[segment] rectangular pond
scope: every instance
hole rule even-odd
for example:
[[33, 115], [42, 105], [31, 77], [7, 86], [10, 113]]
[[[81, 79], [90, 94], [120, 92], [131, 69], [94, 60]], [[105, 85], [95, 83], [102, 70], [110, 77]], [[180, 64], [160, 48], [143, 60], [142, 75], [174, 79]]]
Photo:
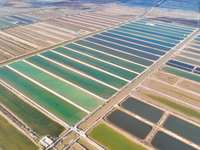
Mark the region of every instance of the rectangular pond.
[[[134, 39], [118, 35], [107, 32], [103, 32], [100, 34], [105, 35], [111, 37], [112, 37], [122, 40], [130, 42], [132, 42], [132, 43], [136, 48], [140, 49], [139, 48], [142, 50], [137, 44], [138, 44], [150, 47], [155, 48], [159, 50], [167, 51], [171, 49], [170, 48], [163, 46], [152, 43], [147, 41], [146, 43], [146, 41], [142, 41], [137, 39]], [[162, 53], [158, 51], [154, 51], [157, 52], [154, 54], [162, 55]], [[149, 49], [149, 52], [152, 53], [153, 51], [153, 49]], [[136, 43], [135, 46], [133, 43]], [[132, 47], [134, 48], [133, 45]]]
[[130, 30], [137, 31], [145, 33], [152, 34], [154, 35], [163, 37], [168, 38], [175, 40], [182, 40], [182, 38], [169, 35], [163, 34], [158, 32], [154, 32], [150, 30], [150, 31], [142, 29], [139, 29], [132, 26], [123, 25], [119, 27]]
[[48, 91], [29, 80], [18, 74], [6, 67], [2, 67], [1, 69], [0, 67], [0, 79], [1, 79], [5, 82], [10, 85], [29, 98], [50, 112], [62, 120], [71, 125], [76, 123], [81, 120], [81, 119], [87, 115], [88, 114], [78, 108], [69, 103], [57, 96]]
[[34, 56], [27, 59], [26, 60], [56, 75], [68, 81], [72, 82], [72, 83], [81, 87], [99, 96], [106, 98], [106, 99], [112, 96], [112, 95], [117, 91], [113, 89], [104, 85], [89, 78], [83, 76], [77, 73], [65, 68], [58, 65], [47, 60], [42, 58], [43, 57], [36, 56]]
[[163, 111], [156, 108], [152, 106], [142, 102], [132, 97], [129, 97], [128, 99], [121, 104], [123, 108], [124, 108], [146, 119], [147, 119], [152, 122], [157, 123], [164, 113]]
[[148, 31], [153, 31], [161, 33], [168, 35], [170, 35], [178, 37], [182, 37], [183, 38], [187, 36], [183, 34], [185, 33], [182, 33], [174, 31], [161, 28], [148, 25], [144, 24], [146, 25], [137, 23], [134, 22], [130, 22], [132, 23], [127, 25], [141, 29], [144, 29]]
[[89, 38], [86, 38], [86, 40], [99, 44], [107, 46], [111, 48], [112, 48], [125, 52], [138, 56], [144, 58], [151, 60], [155, 60], [159, 59], [159, 57], [152, 54], [147, 53], [137, 50], [135, 50], [131, 48], [124, 46], [116, 44], [117, 43], [119, 42], [117, 40], [116, 43], [112, 43], [106, 40], [106, 41], [101, 40], [96, 38], [91, 37], [87, 37]]
[[114, 110], [113, 112], [106, 117], [107, 120], [124, 130], [137, 137], [141, 139], [145, 139], [146, 137], [150, 132], [152, 128], [151, 126], [127, 114], [122, 111], [118, 110]]
[[170, 115], [166, 121], [165, 122], [163, 126], [165, 128], [185, 138], [199, 145], [200, 145], [200, 128], [196, 126], [181, 119], [174, 116]]
[[196, 150], [196, 149], [176, 139], [161, 131], [159, 131], [155, 136], [152, 141], [151, 144], [158, 149], [163, 150]]
[[[115, 57], [110, 56], [106, 54], [104, 54], [100, 52], [98, 52], [89, 48], [88, 48], [74, 44], [75, 43], [71, 43], [65, 46], [72, 49], [73, 49], [91, 56], [97, 58], [101, 59], [105, 61], [111, 62], [112, 63], [126, 68], [134, 71], [140, 73], [146, 69], [145, 67], [141, 66], [140, 65], [125, 61]], [[115, 56], [114, 54], [113, 56]]]
[[147, 33], [138, 31], [136, 30], [137, 31], [122, 28], [116, 27], [118, 28], [113, 28], [113, 30], [122, 32], [126, 33], [140, 36], [145, 37], [147, 37], [153, 39], [164, 41], [170, 43], [176, 44], [180, 42], [177, 40], [172, 39], [163, 37], [161, 36], [159, 36]]
[[112, 65], [90, 57], [84, 55], [69, 49], [67, 48], [59, 47], [53, 50], [55, 50], [55, 51], [65, 55], [73, 58], [83, 62], [91, 65], [104, 70], [119, 76], [128, 80], [131, 80], [137, 76], [137, 74], [126, 70]]
[[164, 41], [161, 41], [161, 39], [157, 40], [152, 38], [148, 36], [143, 36], [145, 37], [141, 36], [128, 33], [126, 33], [114, 30], [108, 30], [108, 32], [124, 36], [132, 38], [139, 39], [145, 41], [146, 41], [157, 44], [169, 47], [174, 47], [175, 45], [176, 44], [172, 44]]
[[12, 67], [17, 70], [33, 79], [38, 82], [51, 89], [67, 98], [72, 101], [84, 107], [89, 110], [92, 110], [97, 107], [102, 103], [102, 100], [99, 99], [91, 95], [76, 87], [65, 82], [38, 69], [27, 63], [20, 61], [9, 65]]
[[143, 59], [139, 57], [131, 55], [124, 53], [121, 51], [117, 51], [111, 48], [109, 48], [105, 46], [93, 43], [85, 40], [83, 41], [84, 40], [81, 40], [74, 42], [77, 43], [81, 45], [86, 46], [90, 48], [96, 49], [101, 51], [104, 52], [120, 57], [130, 61], [135, 62], [139, 64], [140, 64], [147, 66], [151, 66], [149, 65], [153, 64], [153, 62], [145, 59]]
[[80, 63], [76, 61], [65, 57], [56, 53], [54, 53], [49, 51], [47, 52], [41, 54], [41, 55], [46, 57], [57, 62], [66, 66], [74, 69], [89, 76], [99, 80], [103, 82], [113, 86], [117, 88], [120, 88], [128, 83], [128, 82], [113, 76], [106, 73], [93, 68], [84, 64]]
[[180, 70], [165, 66], [165, 67], [162, 68], [163, 71], [173, 74], [179, 76], [189, 79], [195, 81], [200, 82], [200, 76], [185, 72]]

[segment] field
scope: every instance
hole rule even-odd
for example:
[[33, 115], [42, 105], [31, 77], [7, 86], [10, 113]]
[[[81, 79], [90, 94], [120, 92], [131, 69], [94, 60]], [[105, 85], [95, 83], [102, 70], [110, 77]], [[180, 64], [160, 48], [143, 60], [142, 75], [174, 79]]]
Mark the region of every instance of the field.
[[64, 57], [54, 53], [49, 52], [41, 55], [44, 56], [47, 58], [49, 58], [62, 64], [69, 66], [69, 67], [74, 69], [79, 70], [87, 75], [93, 77], [97, 77], [95, 78], [117, 88], [120, 88], [126, 84], [127, 82], [116, 77], [114, 77], [110, 75], [100, 71], [79, 63], [75, 61], [69, 59], [69, 60]]
[[152, 142], [152, 145], [157, 148], [159, 149], [168, 150], [174, 149], [179, 150], [194, 150], [196, 149], [176, 139], [161, 131], [159, 131], [154, 138]]
[[74, 131], [73, 131], [69, 133], [63, 138], [61, 138], [63, 139], [55, 144], [56, 149], [61, 150], [65, 148], [67, 146], [75, 139], [78, 137], [78, 133], [77, 133]]
[[18, 150], [26, 149], [33, 150], [39, 149], [33, 142], [24, 135], [12, 125], [4, 118], [1, 115], [0, 117], [0, 148], [5, 150], [9, 150], [13, 149]]
[[[151, 43], [148, 38], [140, 40], [133, 38], [128, 35], [124, 36], [122, 31], [116, 34], [110, 33], [114, 30], [110, 30], [107, 32], [103, 32], [76, 42], [65, 45], [35, 56], [27, 58], [25, 62], [18, 62], [8, 65], [10, 69], [6, 68], [0, 68], [7, 72], [13, 72], [19, 78], [23, 85], [19, 85], [19, 82], [14, 81], [11, 77], [6, 77], [2, 71], [1, 78], [29, 98], [37, 103], [69, 124], [74, 124], [78, 122], [92, 110], [103, 102], [99, 98], [108, 99], [120, 89], [125, 86], [128, 82], [133, 80], [149, 66], [151, 65], [173, 47], [174, 45], [167, 42], [155, 43]], [[136, 23], [131, 22], [131, 23], [118, 27], [120, 29], [134, 30], [143, 26], [146, 26], [145, 31], [141, 30], [140, 32], [147, 32], [153, 36], [157, 35], [170, 38], [175, 40], [184, 38], [183, 32], [178, 35], [172, 34], [171, 30], [163, 33], [162, 29], [157, 31], [153, 30], [153, 27], [141, 24], [140, 26]], [[81, 98], [66, 92], [65, 89], [71, 87], [77, 90], [80, 89], [79, 92], [86, 96]], [[38, 92], [41, 90], [44, 93], [39, 96], [30, 93], [31, 89]], [[67, 110], [63, 110], [64, 106], [58, 105], [62, 103], [69, 108], [74, 108], [74, 112]], [[18, 30], [27, 29], [23, 32], [33, 31], [28, 27], [22, 27]], [[46, 99], [47, 98], [52, 102], [47, 104], [44, 100], [41, 100], [41, 95]], [[33, 87], [24, 89], [29, 85]], [[107, 47], [105, 52], [102, 47]], [[57, 101], [52, 100], [56, 96]], [[51, 37], [47, 41], [51, 42]], [[75, 113], [74, 117], [70, 116]], [[33, 35], [36, 34], [34, 30]], [[63, 116], [65, 112], [67, 115]], [[49, 81], [55, 81], [53, 82], [47, 82]]]
[[[106, 99], [116, 92], [116, 90], [106, 86], [87, 77], [73, 71], [71, 71], [71, 70], [56, 64], [48, 60], [46, 60], [38, 56], [34, 56], [29, 58], [28, 57], [27, 61], [35, 65], [40, 66], [40, 68], [42, 68], [56, 75], [81, 87], [99, 96], [106, 98]], [[103, 90], [98, 90], [101, 89]]]
[[89, 150], [95, 150], [96, 148], [96, 147], [89, 143], [84, 140], [84, 138], [80, 138], [78, 141], [78, 143], [84, 147]]
[[76, 143], [72, 145], [69, 150], [87, 150], [85, 148], [78, 143]]
[[51, 135], [49, 136], [55, 137], [59, 136], [64, 130], [64, 127], [63, 127], [46, 116], [36, 109], [31, 106], [27, 103], [15, 95], [4, 87], [5, 86], [0, 85], [0, 102], [17, 116], [25, 123], [35, 132], [40, 136]]
[[[200, 75], [200, 45], [200, 38], [199, 31], [195, 28], [198, 24], [198, 5], [197, 0], [190, 3], [186, 0], [181, 5], [179, 0], [168, 0], [160, 2], [156, 0], [114, 1], [107, 0], [101, 1], [83, 0], [75, 1], [47, 1], [39, 0], [35, 2], [2, 2], [0, 13], [0, 63], [4, 64], [0, 68], [0, 109], [6, 117], [10, 118], [12, 124], [22, 130], [36, 142], [48, 134], [55, 142], [46, 149], [83, 149], [108, 149], [112, 150], [133, 149], [190, 149], [199, 149], [200, 98]], [[182, 7], [185, 11], [185, 18], [183, 14]], [[5, 143], [11, 142], [5, 138]], [[10, 144], [11, 148], [15, 145]]]
[[[36, 81], [39, 82], [47, 87], [64, 96], [69, 99], [86, 108], [90, 110], [94, 109], [95, 108], [102, 103], [102, 101], [95, 97], [91, 95], [86, 93], [79, 89], [56, 78], [32, 66], [27, 63], [23, 62], [18, 62], [11, 65], [13, 68], [21, 72], [30, 77]], [[74, 94], [72, 93], [76, 93], [76, 95]], [[50, 81], [52, 82], [47, 82]]]
[[[112, 21], [106, 20], [102, 17], [99, 17], [94, 20], [93, 19], [95, 16], [89, 13], [76, 15], [65, 17], [58, 17], [64, 15], [62, 11], [62, 13], [57, 10], [51, 9], [51, 12], [50, 10], [34, 12], [30, 12], [25, 15], [23, 14], [19, 14], [17, 15], [11, 14], [7, 16], [0, 18], [0, 28], [6, 28], [0, 34], [0, 38], [4, 38], [0, 40], [1, 45], [0, 48], [7, 52], [9, 56], [5, 53], [5, 54], [1, 53], [3, 57], [0, 57], [0, 61], [6, 61], [12, 58], [16, 57], [32, 52], [53, 46], [59, 44], [60, 44], [87, 34], [93, 32], [101, 30], [111, 26], [115, 25], [116, 22], [112, 22], [116, 19], [118, 24], [121, 23], [127, 19], [122, 19], [118, 20], [117, 18], [110, 16], [109, 18], [114, 20]], [[48, 21], [42, 21], [47, 18], [51, 18], [54, 16], [55, 18]], [[85, 17], [93, 21], [87, 21], [84, 19]], [[18, 26], [22, 24], [24, 26]]]
[[106, 147], [111, 150], [119, 150], [124, 149], [129, 150], [130, 149], [144, 150], [145, 148], [135, 143], [134, 143], [118, 133], [116, 131], [109, 127], [104, 124], [101, 124], [97, 126], [89, 133], [89, 136], [98, 142]]
[[146, 81], [143, 85], [146, 87], [151, 89], [162, 93], [166, 95], [168, 95], [175, 98], [188, 103], [191, 104], [195, 105], [196, 106], [200, 106], [200, 102], [199, 99], [200, 97], [197, 95], [193, 95], [191, 96], [190, 92], [183, 90], [179, 88], [173, 87], [175, 86], [168, 85], [159, 81], [158, 81], [154, 79], [150, 79]]
[[192, 117], [200, 119], [200, 114], [197, 110], [196, 112], [195, 110], [188, 107], [186, 107], [184, 106], [171, 101], [166, 98], [161, 97], [148, 94], [145, 95], [150, 98], [151, 98], [151, 99], [159, 102], [169, 107], [182, 113]]
[[[165, 65], [162, 69], [155, 70], [151, 69], [154, 73], [146, 78], [142, 83], [132, 91], [132, 93], [118, 103], [111, 107], [108, 113], [103, 118], [107, 125], [119, 133], [128, 138], [132, 137], [141, 138], [131, 130], [135, 129], [138, 133], [143, 134], [139, 131], [145, 131], [145, 129], [142, 130], [142, 124], [134, 126], [133, 124], [137, 124], [137, 120], [152, 127], [153, 129], [149, 134], [140, 139], [141, 143], [149, 143], [157, 148], [168, 149], [178, 149], [177, 144], [180, 147], [191, 149], [197, 148], [199, 144], [194, 142], [190, 143], [191, 137], [188, 131], [200, 130], [198, 126], [196, 126], [191, 130], [191, 126], [195, 124], [196, 118], [199, 118], [199, 111], [198, 106], [199, 104], [198, 83], [181, 78], [176, 75], [164, 72]], [[93, 49], [97, 52], [103, 51], [102, 54], [108, 53], [112, 55], [113, 50], [118, 57], [120, 53], [123, 49], [123, 53], [142, 59], [136, 63], [147, 67], [152, 65], [149, 61], [156, 63], [161, 56], [169, 55], [172, 48], [194, 30], [194, 29], [180, 26], [166, 24], [154, 21], [150, 21], [141, 19], [134, 22], [124, 25], [112, 29], [87, 38], [77, 42], [75, 44]], [[172, 115], [173, 113], [177, 118], [186, 125], [173, 125], [169, 128], [165, 127], [165, 124]], [[90, 132], [94, 131], [95, 127], [89, 131], [89, 137], [90, 137], [105, 147], [107, 146], [91, 136]], [[86, 52], [91, 55], [90, 51], [81, 48], [81, 52]], [[152, 118], [154, 112], [157, 116], [157, 118]], [[164, 141], [170, 141], [171, 145], [167, 146], [167, 142]], [[190, 61], [192, 63], [197, 65], [197, 61]], [[180, 59], [180, 57], [175, 56], [176, 61]], [[187, 59], [181, 59], [182, 61], [189, 62]], [[198, 66], [191, 69], [197, 68], [195, 71], [198, 72]], [[160, 137], [162, 131], [165, 136]], [[149, 62], [142, 62], [142, 60], [148, 60]], [[125, 116], [129, 114], [129, 119]], [[171, 124], [176, 123], [173, 120]], [[123, 54], [121, 58], [125, 58]], [[94, 120], [88, 119], [92, 122]], [[169, 63], [173, 63], [170, 60]]]
[[[36, 102], [43, 107], [51, 112], [57, 116], [61, 119], [65, 121], [70, 124], [73, 124], [79, 121], [83, 117], [87, 114], [86, 113], [72, 105], [73, 104], [68, 103], [62, 99], [46, 90], [36, 84], [25, 78], [19, 75], [13, 71], [5, 67], [4, 67], [2, 68], [1, 69], [0, 78], [4, 80], [9, 84], [28, 97], [32, 100]], [[9, 77], [8, 75], [9, 73]]]

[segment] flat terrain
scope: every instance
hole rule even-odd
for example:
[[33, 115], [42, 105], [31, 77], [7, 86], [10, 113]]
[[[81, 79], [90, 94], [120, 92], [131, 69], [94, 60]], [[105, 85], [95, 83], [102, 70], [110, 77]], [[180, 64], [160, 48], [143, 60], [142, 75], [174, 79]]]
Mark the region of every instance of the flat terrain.
[[[2, 0], [0, 8], [0, 61], [1, 65], [0, 70], [0, 114], [8, 120], [12, 130], [5, 129], [6, 120], [2, 120], [2, 131], [0, 126], [0, 130], [6, 138], [0, 141], [0, 149], [11, 149], [15, 146], [19, 149], [38, 149], [31, 141], [38, 143], [45, 136], [49, 136], [54, 141], [47, 149], [70, 150], [137, 149], [191, 150], [200, 148], [199, 138], [200, 126], [200, 60], [200, 36], [198, 27], [199, 23], [199, 0], [190, 1], [170, 0], [161, 1], [155, 0], [116, 1], [112, 0], [95, 1], [89, 0], [48, 1], [38, 0], [37, 2], [27, 1], [14, 2]], [[11, 132], [17, 136], [10, 137]]]
[[12, 125], [3, 117], [0, 115], [0, 147], [3, 149], [8, 150], [13, 149], [20, 150], [25, 149], [34, 150], [39, 149], [29, 138], [24, 135], [17, 129]]
[[51, 135], [49, 136], [55, 137], [59, 136], [64, 130], [64, 127], [63, 127], [33, 107], [24, 101], [7, 89], [4, 86], [0, 85], [0, 102], [17, 116], [26, 124], [35, 132], [40, 136]]
[[100, 124], [92, 130], [89, 134], [89, 136], [103, 145], [108, 148], [112, 150], [118, 150], [125, 149], [129, 150], [134, 149], [142, 150], [146, 149], [139, 145], [134, 143], [121, 135], [115, 131], [111, 128], [107, 126], [104, 124]]

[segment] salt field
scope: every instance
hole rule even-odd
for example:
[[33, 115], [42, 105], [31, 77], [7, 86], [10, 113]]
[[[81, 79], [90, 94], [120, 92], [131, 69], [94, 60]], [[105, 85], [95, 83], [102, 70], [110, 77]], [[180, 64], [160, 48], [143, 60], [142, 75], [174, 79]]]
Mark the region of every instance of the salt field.
[[145, 139], [147, 135], [148, 135], [152, 128], [152, 127], [138, 120], [123, 112], [119, 110], [116, 110], [114, 111], [106, 117], [107, 120], [115, 125], [132, 134], [135, 136], [139, 137], [137, 138]]
[[199, 145], [200, 144], [199, 140], [200, 138], [199, 136], [200, 128], [187, 122], [185, 122], [185, 121], [178, 118], [174, 116], [169, 116], [169, 117], [166, 121], [163, 126], [167, 129], [180, 135], [183, 137], [188, 139]]
[[121, 104], [123, 108], [124, 108], [143, 117], [155, 123], [159, 121], [159, 120], [163, 114], [164, 113], [160, 110], [155, 108], [156, 107], [151, 107], [151, 106], [140, 101], [132, 97], [129, 98]]
[[99, 126], [95, 127], [93, 131], [90, 133], [89, 134], [91, 137], [97, 141], [102, 144], [106, 147], [112, 150], [116, 150], [126, 148], [127, 150], [132, 149], [145, 150], [145, 148], [135, 143], [134, 143], [123, 136], [104, 124], [100, 124]]
[[0, 4], [0, 118], [0, 149], [43, 149], [72, 150], [76, 149], [83, 150], [130, 150], [134, 149], [141, 150], [153, 150], [157, 149], [166, 150], [187, 150], [200, 149], [200, 61], [199, 6], [199, 1], [179, 0], [150, 0], [118, 1], [108, 0], [100, 1], [78, 0], [59, 1], [61, 0], [49, 1], [39, 0], [35, 1], [27, 0], [18, 1], [2, 0]]
[[174, 138], [163, 132], [159, 131], [156, 135], [152, 142], [152, 145], [157, 148], [159, 149], [166, 150], [176, 149], [177, 150], [194, 150], [196, 149], [192, 147], [182, 142], [181, 142]]

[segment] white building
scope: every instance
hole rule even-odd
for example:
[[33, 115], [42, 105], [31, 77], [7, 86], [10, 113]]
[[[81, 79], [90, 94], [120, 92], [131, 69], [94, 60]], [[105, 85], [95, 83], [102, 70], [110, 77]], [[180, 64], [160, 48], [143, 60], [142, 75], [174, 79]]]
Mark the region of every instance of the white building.
[[45, 137], [41, 140], [38, 142], [40, 143], [44, 146], [46, 147], [50, 146], [53, 142], [51, 139], [46, 136], [47, 137]]

